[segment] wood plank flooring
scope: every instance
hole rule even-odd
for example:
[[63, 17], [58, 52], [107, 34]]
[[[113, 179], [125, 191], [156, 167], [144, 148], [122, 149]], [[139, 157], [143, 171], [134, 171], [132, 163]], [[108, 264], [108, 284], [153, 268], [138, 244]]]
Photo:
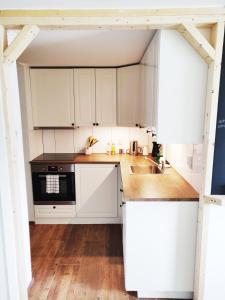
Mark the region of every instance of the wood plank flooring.
[[135, 293], [126, 293], [124, 286], [124, 280], [121, 225], [36, 225], [32, 224], [30, 227], [31, 245], [32, 267], [34, 281], [29, 293], [29, 300], [133, 300], [138, 299]]
[[34, 225], [30, 225], [31, 244], [32, 266], [34, 282], [29, 292], [29, 300], [34, 299], [83, 300], [118, 300], [130, 300], [137, 299], [136, 295], [125, 292], [124, 285], [123, 260], [122, 249], [122, 234], [120, 225]]

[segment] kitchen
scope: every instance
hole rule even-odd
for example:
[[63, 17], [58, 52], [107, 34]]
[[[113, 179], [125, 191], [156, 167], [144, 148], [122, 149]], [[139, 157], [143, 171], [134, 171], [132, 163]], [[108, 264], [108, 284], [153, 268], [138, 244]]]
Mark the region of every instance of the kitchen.
[[[138, 297], [153, 298], [158, 297], [192, 299], [193, 295], [198, 203], [201, 180], [201, 165], [207, 73], [207, 65], [181, 35], [175, 31], [134, 31], [103, 32], [97, 38], [94, 32], [72, 32], [75, 43], [77, 37], [90, 42], [84, 47], [91, 48], [93, 57], [80, 46], [80, 54], [75, 56], [76, 61], [71, 64], [71, 55], [63, 55], [63, 59], [48, 56], [47, 65], [42, 56], [40, 44], [47, 43], [49, 36], [45, 31], [38, 42], [30, 45], [19, 60], [18, 70], [23, 124], [24, 142], [27, 146], [26, 153], [26, 172], [29, 197], [29, 220], [39, 224], [51, 224], [55, 235], [59, 224], [90, 224], [96, 229], [96, 224], [123, 224], [122, 228], [125, 286], [125, 290], [137, 292]], [[161, 153], [155, 154], [160, 161], [157, 164], [152, 156], [152, 141], [161, 145]], [[95, 53], [107, 36], [115, 45], [110, 55], [111, 44], [103, 46], [103, 54]], [[131, 43], [121, 57], [120, 49], [122, 41]], [[94, 137], [99, 141], [93, 146], [87, 148], [87, 140]], [[59, 198], [61, 188], [66, 186], [66, 196], [63, 200]], [[46, 181], [53, 179], [54, 183], [48, 188]], [[60, 176], [66, 176], [68, 182], [64, 184]], [[59, 48], [61, 43], [60, 31], [57, 36]], [[208, 30], [201, 30], [205, 37], [208, 38]], [[31, 225], [31, 234], [35, 232], [35, 225]], [[35, 277], [32, 289], [36, 292]], [[132, 49], [136, 49], [140, 52], [134, 55]], [[113, 54], [116, 61], [111, 62]], [[71, 50], [76, 51], [76, 45]]]

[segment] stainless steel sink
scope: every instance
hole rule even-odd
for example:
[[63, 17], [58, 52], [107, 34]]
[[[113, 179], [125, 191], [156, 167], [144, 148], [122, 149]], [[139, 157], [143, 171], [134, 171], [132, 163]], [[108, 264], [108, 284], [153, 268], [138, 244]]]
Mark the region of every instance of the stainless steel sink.
[[144, 174], [161, 174], [162, 172], [158, 166], [154, 165], [145, 166], [143, 165], [144, 166], [138, 165], [134, 165], [136, 166], [130, 166], [131, 175], [132, 174], [141, 174], [139, 175]]

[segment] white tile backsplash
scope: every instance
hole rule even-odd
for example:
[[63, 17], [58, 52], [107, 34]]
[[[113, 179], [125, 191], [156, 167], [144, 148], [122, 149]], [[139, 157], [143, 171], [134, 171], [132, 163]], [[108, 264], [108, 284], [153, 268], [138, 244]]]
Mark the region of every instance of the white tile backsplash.
[[129, 148], [130, 140], [130, 128], [126, 127], [112, 127], [112, 132], [111, 141], [116, 144], [121, 144], [122, 146], [123, 147], [127, 149]]
[[56, 151], [55, 134], [55, 130], [43, 130], [43, 147], [44, 151], [42, 152], [47, 153], [55, 153]]
[[191, 144], [171, 144], [166, 146], [166, 157], [173, 167], [192, 185], [198, 192], [201, 190], [202, 176], [202, 144], [195, 145]]
[[73, 130], [55, 130], [55, 137], [56, 149], [56, 153], [71, 153], [75, 152], [74, 141], [74, 134]]
[[74, 142], [75, 152], [78, 153], [83, 153], [84, 151], [85, 145], [86, 147], [88, 137], [92, 135], [93, 135], [93, 128], [91, 127], [79, 127], [81, 128], [76, 128], [74, 131]]
[[96, 153], [106, 153], [107, 149], [107, 144], [110, 143], [111, 143], [112, 136], [111, 131], [111, 127], [93, 127], [93, 136], [95, 136], [96, 137], [98, 141], [93, 147], [93, 152]]
[[145, 129], [122, 127], [81, 127], [73, 130], [43, 130], [43, 146], [44, 152], [63, 153], [75, 152], [78, 153], [83, 153], [89, 136], [95, 136], [99, 141], [93, 148], [93, 153], [106, 153], [108, 143], [120, 144], [127, 149], [129, 149], [129, 145], [131, 140], [137, 140], [140, 145], [148, 145], [149, 137]]

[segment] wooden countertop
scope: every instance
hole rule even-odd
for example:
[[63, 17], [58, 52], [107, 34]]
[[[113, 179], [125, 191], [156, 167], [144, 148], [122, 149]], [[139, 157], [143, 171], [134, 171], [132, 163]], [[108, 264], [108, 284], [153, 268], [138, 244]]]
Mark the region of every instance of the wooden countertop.
[[[130, 165], [150, 165], [154, 164], [150, 160], [146, 159], [142, 156], [120, 155], [94, 154], [90, 155], [79, 154], [75, 154], [73, 161], [57, 161], [56, 163], [73, 163], [77, 164], [84, 163], [111, 163], [120, 164], [124, 198], [125, 201], [138, 201], [136, 200], [148, 201], [199, 201], [199, 195], [189, 183], [173, 168], [166, 168], [164, 174], [130, 174]], [[30, 163], [54, 163], [53, 161], [49, 161], [43, 160], [43, 155], [40, 155]]]

